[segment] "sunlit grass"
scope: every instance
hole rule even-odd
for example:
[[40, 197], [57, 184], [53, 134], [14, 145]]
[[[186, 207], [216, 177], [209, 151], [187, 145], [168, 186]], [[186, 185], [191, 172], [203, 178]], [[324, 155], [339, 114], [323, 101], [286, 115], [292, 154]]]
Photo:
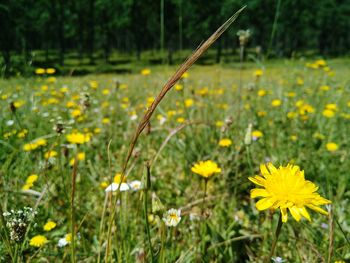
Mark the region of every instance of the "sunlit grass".
[[[295, 164], [305, 171], [306, 178], [319, 186], [318, 192], [331, 202], [329, 217], [313, 213], [311, 223], [303, 219], [298, 223], [289, 219], [281, 234], [274, 254], [290, 262], [314, 262], [320, 259], [333, 261], [349, 259], [349, 244], [346, 238], [350, 223], [347, 210], [349, 206], [349, 124], [350, 120], [349, 59], [328, 60], [316, 69], [305, 65], [316, 61], [291, 60], [273, 61], [265, 64], [245, 63], [242, 72], [242, 94], [237, 95], [239, 69], [237, 65], [194, 66], [161, 103], [137, 144], [126, 172], [126, 179], [117, 181], [116, 175], [122, 171], [129, 144], [139, 121], [175, 68], [170, 66], [149, 67], [147, 71], [126, 75], [92, 75], [81, 77], [56, 77], [52, 74], [38, 75], [29, 79], [19, 78], [0, 81], [0, 161], [2, 212], [31, 207], [39, 213], [32, 220], [19, 248], [2, 231], [3, 239], [0, 248], [1, 261], [8, 262], [16, 249], [21, 250], [24, 258], [37, 261], [41, 259], [70, 261], [73, 246], [76, 259], [91, 262], [108, 259], [127, 262], [159, 260], [186, 262], [198, 261], [241, 262], [260, 262], [269, 254], [278, 215], [270, 210], [259, 213], [248, 194], [252, 186], [247, 177], [259, 174], [259, 165], [269, 162], [279, 165]], [[210, 180], [205, 180], [191, 171], [196, 162], [212, 160], [221, 168]], [[75, 184], [74, 221], [71, 217], [71, 188], [73, 175]], [[139, 181], [138, 186], [134, 188], [131, 183]], [[261, 70], [261, 75], [256, 77], [256, 70]], [[77, 234], [72, 237], [72, 228]]]

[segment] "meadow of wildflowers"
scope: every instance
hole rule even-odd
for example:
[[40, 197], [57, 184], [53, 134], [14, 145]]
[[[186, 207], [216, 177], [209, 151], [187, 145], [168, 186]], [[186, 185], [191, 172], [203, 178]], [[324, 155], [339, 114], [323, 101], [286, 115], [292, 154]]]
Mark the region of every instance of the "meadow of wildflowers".
[[54, 68], [36, 68], [33, 78], [0, 80], [0, 142], [1, 222], [0, 262], [350, 262], [350, 142], [350, 75], [348, 59], [326, 60], [300, 60], [269, 61], [265, 64], [246, 63], [241, 70], [234, 65], [196, 66], [185, 73], [156, 109], [132, 152], [128, 167], [124, 166], [130, 143], [141, 119], [175, 68], [168, 66], [154, 66], [126, 75], [91, 75], [83, 77], [58, 77]]

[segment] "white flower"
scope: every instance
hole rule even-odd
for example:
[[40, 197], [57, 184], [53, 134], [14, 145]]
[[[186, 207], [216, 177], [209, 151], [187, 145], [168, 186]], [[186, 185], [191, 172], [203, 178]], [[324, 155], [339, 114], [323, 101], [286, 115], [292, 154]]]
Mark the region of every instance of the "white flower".
[[6, 123], [7, 126], [12, 126], [14, 124], [14, 120], [8, 120]]
[[162, 125], [166, 122], [167, 119], [163, 116], [161, 116], [159, 120], [159, 124]]
[[121, 183], [120, 188], [118, 183], [112, 183], [112, 184], [108, 186], [105, 190], [105, 192], [110, 192], [114, 191], [113, 192], [118, 190], [119, 189], [122, 193], [122, 191], [126, 191], [130, 190], [130, 186], [126, 183]]
[[175, 227], [180, 222], [181, 218], [181, 209], [178, 210], [173, 208], [169, 210], [163, 215], [163, 220], [167, 226], [171, 226]]
[[133, 121], [137, 119], [139, 117], [135, 114], [134, 114], [130, 116], [130, 119]]
[[281, 263], [286, 261], [284, 260], [280, 257], [277, 256], [277, 257], [271, 259], [276, 263]]
[[133, 180], [135, 181], [131, 181], [129, 184], [130, 188], [135, 191], [140, 190], [142, 187], [141, 181], [137, 180]]
[[60, 238], [58, 242], [58, 247], [63, 247], [67, 245], [68, 243], [68, 242], [65, 237], [64, 238]]

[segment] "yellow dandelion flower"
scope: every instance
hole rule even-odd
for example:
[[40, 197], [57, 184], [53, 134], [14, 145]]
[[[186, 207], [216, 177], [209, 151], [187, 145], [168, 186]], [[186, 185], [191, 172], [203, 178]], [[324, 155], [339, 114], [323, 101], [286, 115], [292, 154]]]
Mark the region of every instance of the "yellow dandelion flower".
[[330, 104], [326, 104], [325, 108], [329, 110], [337, 111], [338, 109], [337, 104], [333, 103], [328, 103]]
[[263, 70], [259, 69], [257, 70], [255, 70], [253, 75], [258, 78], [262, 76], [263, 74]]
[[147, 68], [146, 68], [141, 71], [141, 75], [146, 76], [151, 74], [151, 70]]
[[327, 65], [325, 64], [327, 64], [325, 60], [321, 59], [317, 60], [316, 59], [315, 64], [318, 65], [319, 67], [323, 67]]
[[328, 151], [332, 152], [337, 151], [339, 147], [336, 143], [332, 142], [330, 142], [326, 144], [326, 147]]
[[224, 147], [230, 147], [228, 146], [232, 145], [232, 140], [228, 139], [229, 138], [224, 138], [219, 141], [219, 146]]
[[65, 235], [65, 239], [69, 244], [71, 242], [72, 238], [72, 234], [70, 233]]
[[30, 246], [39, 247], [41, 247], [47, 243], [48, 241], [46, 237], [42, 235], [38, 235], [31, 238], [30, 243], [29, 241]]
[[[85, 153], [83, 152], [79, 152], [77, 156], [77, 160], [80, 161], [85, 160]], [[71, 167], [72, 166], [73, 166], [75, 162], [75, 158], [72, 158], [69, 163]]]
[[328, 118], [330, 118], [334, 117], [335, 113], [333, 110], [325, 109], [322, 113], [322, 115]]
[[221, 127], [225, 124], [224, 123], [223, 121], [216, 121], [215, 126], [220, 128]]
[[110, 123], [110, 119], [108, 118], [103, 118], [102, 120], [102, 124], [109, 124]]
[[36, 174], [32, 174], [29, 176], [28, 177], [26, 180], [27, 185], [28, 184], [32, 184], [38, 180], [38, 175]]
[[53, 74], [57, 71], [53, 68], [47, 68], [46, 71], [47, 74]]
[[289, 97], [295, 97], [296, 95], [296, 93], [294, 92], [288, 92], [287, 95]]
[[256, 139], [263, 137], [263, 133], [262, 132], [258, 130], [254, 130], [253, 132], [252, 130], [251, 136]]
[[221, 171], [221, 170], [216, 163], [210, 160], [206, 160], [208, 161], [201, 161], [193, 165], [193, 166], [191, 169], [191, 171], [202, 176], [202, 177], [207, 178], [211, 177], [214, 173], [220, 173]]
[[180, 77], [183, 79], [187, 79], [189, 77], [189, 73], [188, 72], [184, 72], [186, 73], [182, 73], [184, 74]]
[[296, 83], [297, 81], [297, 85], [303, 85], [304, 84], [304, 80], [301, 78], [297, 78], [297, 79]]
[[26, 183], [26, 184], [22, 186], [22, 190], [25, 190], [23, 191], [31, 189], [33, 187], [33, 183]]
[[248, 179], [257, 185], [263, 187], [252, 189], [250, 193], [251, 198], [262, 197], [256, 204], [256, 208], [260, 211], [265, 210], [270, 208], [275, 209], [280, 209], [282, 217], [282, 222], [287, 222], [288, 217], [287, 208], [296, 221], [300, 221], [302, 216], [311, 222], [311, 218], [306, 208], [306, 207], [322, 214], [326, 215], [329, 213], [318, 206], [331, 203], [332, 202], [322, 197], [316, 192], [318, 188], [313, 182], [305, 180], [304, 173], [305, 172], [300, 170], [299, 166], [289, 164], [286, 166], [281, 166], [277, 168], [271, 163], [260, 165], [260, 168], [262, 176], [249, 177]]
[[126, 176], [122, 176], [122, 174], [120, 173], [116, 173], [116, 175], [114, 177], [113, 182], [117, 184], [120, 184], [121, 182], [124, 183], [126, 182]]
[[40, 75], [45, 74], [45, 69], [41, 68], [37, 68], [35, 71], [35, 74]]
[[82, 115], [82, 113], [80, 109], [75, 109], [71, 111], [71, 116], [74, 118], [76, 118]]
[[194, 103], [193, 99], [187, 99], [184, 101], [185, 107], [191, 107]]
[[103, 189], [107, 188], [109, 184], [107, 183], [109, 182], [104, 181], [100, 183], [100, 187]]
[[17, 101], [16, 100], [13, 104], [16, 109], [17, 109], [21, 107], [25, 104], [25, 101], [21, 100]]
[[185, 122], [185, 118], [181, 117], [179, 117], [175, 120], [179, 123], [184, 123]]
[[259, 89], [261, 90], [258, 90], [258, 96], [262, 97], [266, 95], [267, 93], [267, 91], [263, 89]]
[[179, 84], [176, 84], [174, 88], [175, 88], [175, 90], [179, 91], [183, 90], [183, 85]]
[[97, 89], [99, 85], [99, 83], [97, 81], [93, 80], [89, 82], [90, 87], [93, 89]]
[[90, 134], [85, 134], [78, 132], [74, 132], [69, 134], [68, 135], [67, 133], [66, 138], [69, 143], [76, 144], [83, 144], [90, 141], [91, 137]]
[[272, 101], [271, 104], [273, 107], [277, 107], [281, 106], [282, 102], [281, 100], [277, 99], [276, 99]]
[[50, 158], [55, 157], [59, 154], [55, 151], [49, 151], [44, 154], [45, 159], [49, 159]]
[[258, 111], [257, 114], [259, 117], [263, 117], [267, 115], [267, 112], [265, 111]]
[[47, 77], [47, 82], [50, 83], [55, 83], [57, 79], [55, 78], [57, 77], [49, 77], [48, 79]]
[[39, 146], [45, 146], [47, 144], [47, 140], [42, 138], [40, 139], [38, 139], [34, 142]]
[[55, 228], [57, 224], [53, 221], [48, 221], [43, 227], [44, 231], [48, 231], [46, 232], [50, 231]]
[[93, 130], [93, 131], [95, 134], [99, 134], [101, 132], [101, 128], [98, 128], [98, 127]]
[[320, 85], [320, 90], [325, 91], [326, 91], [330, 90], [330, 86], [326, 85], [322, 85], [321, 87]]

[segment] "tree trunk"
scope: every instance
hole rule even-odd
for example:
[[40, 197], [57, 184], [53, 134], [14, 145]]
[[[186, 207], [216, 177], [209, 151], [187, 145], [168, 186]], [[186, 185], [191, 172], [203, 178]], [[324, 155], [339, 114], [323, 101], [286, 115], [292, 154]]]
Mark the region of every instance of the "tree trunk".
[[65, 45], [64, 36], [64, 0], [59, 0], [59, 13], [58, 24], [59, 22], [58, 29], [58, 36], [60, 45], [59, 56], [59, 62], [62, 67], [64, 64]]
[[94, 42], [95, 27], [94, 20], [94, 14], [95, 4], [95, 0], [90, 0], [89, 3], [89, 20], [88, 26], [89, 30], [88, 37], [88, 44], [89, 54], [90, 64], [94, 64]]

